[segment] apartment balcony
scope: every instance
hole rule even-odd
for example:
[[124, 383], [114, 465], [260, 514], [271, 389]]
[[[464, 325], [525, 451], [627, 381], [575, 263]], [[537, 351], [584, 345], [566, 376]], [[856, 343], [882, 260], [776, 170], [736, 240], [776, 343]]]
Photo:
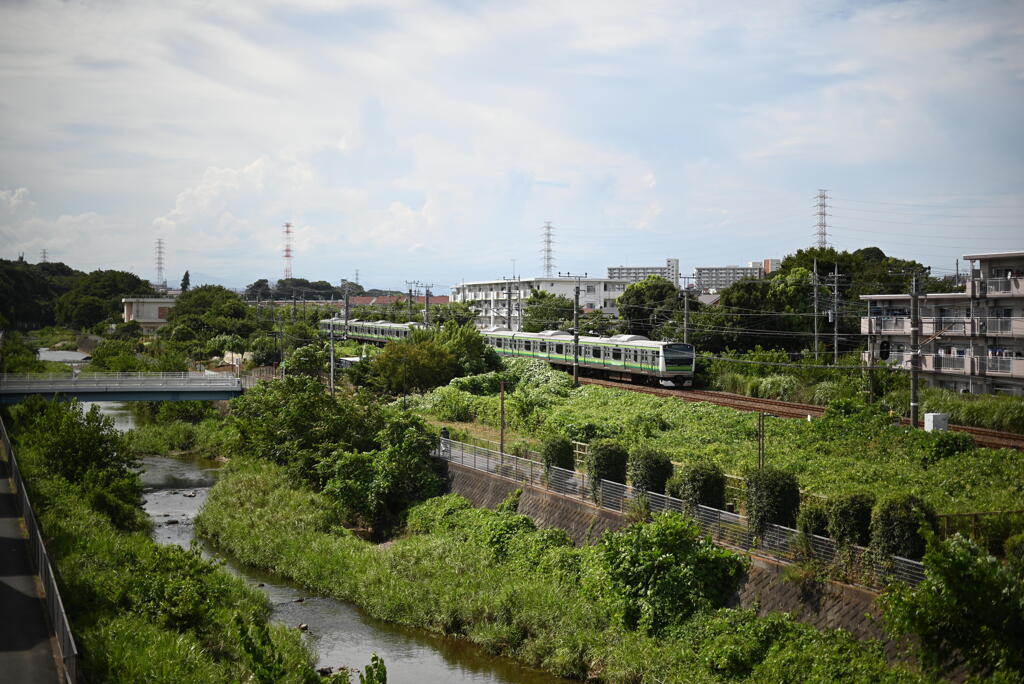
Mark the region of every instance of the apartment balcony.
[[1024, 278], [1016, 277], [1012, 278], [972, 279], [967, 285], [967, 292], [972, 298], [982, 298], [1024, 297]]
[[878, 316], [867, 318], [861, 318], [861, 334], [910, 335], [910, 317], [900, 317]]
[[921, 354], [921, 370], [929, 372], [960, 375], [967, 375], [971, 374], [972, 362], [975, 357], [955, 355]]
[[964, 317], [949, 318], [947, 317], [922, 317], [921, 321], [922, 325], [921, 334], [927, 337], [940, 335], [945, 336], [967, 336], [971, 335], [973, 330], [972, 319]]
[[975, 319], [977, 334], [992, 337], [1001, 337], [1024, 338], [1024, 319], [1018, 318], [1011, 318], [1003, 317], [1001, 318], [991, 317]]

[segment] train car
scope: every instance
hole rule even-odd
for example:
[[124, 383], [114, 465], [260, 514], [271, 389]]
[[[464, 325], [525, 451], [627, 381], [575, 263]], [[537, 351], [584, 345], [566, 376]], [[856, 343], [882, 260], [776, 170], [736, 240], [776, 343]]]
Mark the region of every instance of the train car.
[[389, 341], [396, 341], [407, 338], [410, 334], [412, 329], [424, 327], [420, 323], [395, 323], [381, 320], [377, 321], [363, 321], [356, 319], [350, 320], [346, 323], [343, 319], [337, 318], [321, 320], [319, 326], [322, 333], [329, 334], [333, 327], [335, 336], [339, 338], [344, 337], [382, 345]]
[[[607, 338], [584, 336], [579, 337], [578, 362], [582, 374], [599, 377], [628, 377], [634, 381], [656, 382], [668, 386], [692, 386], [695, 360], [694, 347], [689, 344], [655, 341], [636, 335], [618, 335]], [[573, 338], [570, 332], [559, 330], [550, 330], [537, 333], [514, 332], [508, 329], [495, 327], [480, 331], [485, 340], [500, 356], [537, 358], [562, 368], [571, 368], [573, 364]], [[342, 319], [326, 319], [320, 323], [321, 330], [328, 334], [333, 327], [335, 335], [380, 344], [407, 338], [411, 330], [422, 325], [418, 323], [394, 323], [383, 321], [376, 322], [352, 320], [346, 325]]]
[[[654, 341], [638, 335], [616, 335], [608, 338], [584, 336], [579, 337], [578, 362], [582, 374], [600, 377], [629, 377], [633, 380], [656, 381], [664, 385], [692, 386], [694, 369], [694, 347], [688, 344]], [[573, 338], [571, 332], [552, 330], [535, 333], [514, 332], [503, 328], [490, 328], [480, 331], [490, 346], [502, 356], [538, 358], [562, 368], [573, 366]]]

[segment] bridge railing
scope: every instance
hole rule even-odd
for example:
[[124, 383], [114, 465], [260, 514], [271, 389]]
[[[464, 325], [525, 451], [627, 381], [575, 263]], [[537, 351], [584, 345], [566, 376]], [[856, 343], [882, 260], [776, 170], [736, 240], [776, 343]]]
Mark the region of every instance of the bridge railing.
[[603, 509], [624, 513], [630, 512], [642, 493], [651, 512], [674, 511], [690, 515], [696, 519], [702, 531], [716, 542], [743, 551], [749, 550], [787, 564], [810, 558], [826, 565], [841, 564], [863, 584], [878, 587], [889, 577], [914, 586], [925, 578], [922, 563], [901, 557], [880, 558], [861, 547], [842, 549], [831, 539], [814, 535], [804, 535], [784, 526], [770, 524], [759, 538], [750, 530], [746, 516], [701, 505], [690, 507], [683, 500], [653, 492], [640, 492], [625, 484], [601, 480], [596, 488], [584, 473], [553, 467], [546, 474], [543, 464], [481, 447], [443, 439], [434, 455], [445, 460], [592, 503]]
[[239, 387], [240, 379], [233, 374], [194, 372], [152, 373], [135, 372], [121, 373], [79, 373], [74, 375], [61, 373], [10, 373], [0, 374], [0, 388], [7, 389], [34, 388], [45, 386], [105, 387]]
[[49, 623], [55, 634], [60, 656], [63, 664], [65, 682], [69, 684], [77, 684], [79, 676], [79, 654], [63, 604], [50, 558], [46, 549], [39, 526], [30, 502], [11, 442], [2, 419], [0, 419], [0, 441], [9, 463], [11, 479], [16, 489], [15, 505], [25, 524], [28, 534], [28, 547], [30, 560], [39, 577], [43, 587]]

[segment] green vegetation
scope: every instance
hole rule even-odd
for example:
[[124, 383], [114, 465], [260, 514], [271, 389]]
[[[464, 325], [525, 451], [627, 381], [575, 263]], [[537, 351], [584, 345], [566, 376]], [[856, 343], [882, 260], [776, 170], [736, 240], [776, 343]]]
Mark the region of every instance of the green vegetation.
[[[952, 458], [934, 460], [935, 447], [942, 438], [936, 433], [926, 433], [893, 423], [888, 415], [871, 408], [848, 403], [835, 405], [821, 418], [810, 421], [771, 419], [766, 420], [766, 460], [772, 466], [795, 473], [803, 491], [828, 497], [870, 491], [879, 497], [909, 492], [928, 500], [940, 513], [1016, 509], [1019, 505], [1024, 472], [1024, 453], [975, 447]], [[729, 474], [740, 475], [757, 465], [756, 416], [704, 403], [693, 403], [595, 386], [571, 387], [571, 378], [536, 361], [517, 359], [506, 364], [506, 420], [511, 428], [588, 442], [600, 438], [613, 438], [629, 443], [650, 442], [679, 464], [713, 463]], [[422, 397], [410, 405], [442, 420], [453, 411], [485, 424], [497, 426], [495, 374], [463, 378]]]
[[746, 475], [746, 508], [751, 530], [756, 536], [762, 536], [768, 524], [777, 524], [792, 528], [796, 527], [796, 519], [800, 504], [800, 490], [796, 477], [790, 472], [771, 467], [761, 469], [751, 470]]
[[879, 645], [861, 643], [843, 631], [820, 632], [781, 614], [759, 619], [754, 612], [720, 608], [743, 571], [741, 558], [708, 544], [682, 516], [671, 514], [605, 537], [593, 547], [575, 548], [560, 530], [537, 530], [531, 521], [509, 510], [472, 509], [463, 498], [451, 495], [432, 499], [409, 510], [407, 535], [378, 548], [339, 528], [329, 497], [300, 485], [280, 467], [264, 461], [234, 459], [213, 490], [196, 527], [204, 536], [249, 564], [289, 576], [312, 591], [357, 603], [373, 617], [472, 640], [489, 652], [508, 656], [563, 676], [618, 681], [920, 681], [905, 669], [888, 667]]
[[94, 409], [84, 414], [77, 403], [61, 404], [31, 400], [12, 409], [16, 448], [32, 500], [61, 580], [62, 598], [81, 648], [84, 674], [91, 681], [118, 682], [318, 682], [298, 633], [283, 626], [267, 626], [270, 608], [264, 595], [200, 557], [199, 553], [174, 546], [158, 546], [148, 537], [148, 521], [139, 505], [141, 487], [133, 458], [110, 421]]
[[261, 384], [233, 402], [229, 423], [236, 436], [226, 444], [228, 456], [265, 460], [286, 468], [297, 481], [303, 481], [324, 492], [332, 502], [331, 508], [341, 514], [340, 522], [369, 527], [375, 536], [382, 537], [401, 522], [405, 510], [411, 503], [439, 494], [441, 481], [435, 471], [437, 464], [428, 454], [437, 443], [437, 435], [418, 418], [397, 408], [383, 407], [366, 396], [347, 396], [331, 397], [319, 381], [308, 376], [288, 376], [284, 380]]
[[[766, 460], [769, 466], [794, 474], [804, 494], [829, 498], [871, 491], [878, 500], [912, 493], [941, 513], [1018, 510], [1024, 479], [1024, 454], [1018, 451], [978, 448], [900, 425], [880, 409], [849, 401], [836, 401], [822, 418], [809, 421], [766, 419]], [[441, 420], [471, 420], [495, 427], [499, 426], [497, 380], [506, 382], [506, 424], [512, 429], [546, 438], [557, 436], [586, 443], [607, 437], [632, 445], [647, 444], [670, 457], [678, 466], [712, 465], [731, 475], [742, 476], [757, 466], [757, 416], [707, 404], [687, 402], [595, 386], [571, 387], [571, 378], [538, 362], [519, 359], [506, 363], [506, 371], [462, 378], [410, 402], [410, 407]], [[981, 530], [996, 551], [1006, 537], [1022, 530], [1016, 522]]]
[[110, 270], [97, 270], [75, 279], [69, 291], [60, 296], [56, 303], [56, 322], [79, 330], [92, 328], [105, 323], [116, 323], [121, 321], [122, 304], [121, 298], [127, 296], [143, 296], [156, 294], [151, 285], [134, 274], [122, 271]]
[[666, 484], [666, 492], [669, 496], [682, 500], [687, 507], [692, 509], [698, 505], [702, 505], [718, 509], [724, 509], [726, 505], [725, 490], [725, 476], [720, 467], [714, 464], [702, 463], [694, 463], [677, 468]]
[[22, 259], [14, 260], [0, 259], [0, 329], [23, 330], [36, 329], [54, 325], [56, 321], [56, 303], [59, 297], [68, 292], [76, 280], [84, 275], [62, 263], [44, 263], [30, 264]]
[[423, 392], [465, 375], [486, 373], [501, 368], [501, 362], [495, 351], [488, 346], [481, 335], [470, 323], [462, 324], [449, 320], [440, 326], [416, 330], [406, 339], [389, 342], [382, 351], [374, 356], [366, 368], [354, 368], [349, 377], [357, 384], [369, 386], [385, 394], [399, 395], [417, 391]]
[[528, 332], [540, 332], [546, 330], [566, 329], [572, 325], [573, 318], [574, 302], [566, 297], [553, 294], [543, 290], [534, 290], [524, 302], [522, 330]]
[[927, 578], [916, 587], [894, 586], [881, 597], [887, 628], [896, 636], [915, 635], [919, 640], [923, 662], [933, 672], [951, 672], [962, 663], [973, 674], [996, 681], [1020, 681], [1024, 674], [1024, 568], [1012, 562], [1003, 564], [972, 542], [958, 535], [940, 543], [926, 530], [927, 550], [924, 559]]

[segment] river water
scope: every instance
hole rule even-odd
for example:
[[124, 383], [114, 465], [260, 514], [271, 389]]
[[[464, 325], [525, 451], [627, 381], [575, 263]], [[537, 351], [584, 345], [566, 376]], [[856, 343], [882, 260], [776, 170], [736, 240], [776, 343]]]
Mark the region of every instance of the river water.
[[[384, 659], [390, 681], [396, 683], [415, 682], [443, 684], [450, 682], [544, 684], [569, 681], [521, 666], [509, 660], [490, 656], [465, 640], [445, 638], [371, 619], [354, 606], [328, 598], [313, 596], [286, 580], [245, 567], [211, 546], [199, 542], [203, 555], [223, 561], [227, 570], [242, 577], [266, 593], [273, 607], [272, 620], [292, 626], [309, 625], [304, 637], [317, 658], [317, 667], [349, 667], [362, 669], [374, 652]], [[154, 539], [160, 544], [177, 544], [187, 548], [193, 540], [193, 519], [202, 507], [209, 489], [217, 481], [218, 462], [195, 458], [146, 457], [143, 461], [141, 475], [144, 487], [145, 509], [154, 522]], [[134, 424], [132, 415], [122, 403], [99, 403], [100, 411], [113, 418], [119, 430], [131, 429]]]

